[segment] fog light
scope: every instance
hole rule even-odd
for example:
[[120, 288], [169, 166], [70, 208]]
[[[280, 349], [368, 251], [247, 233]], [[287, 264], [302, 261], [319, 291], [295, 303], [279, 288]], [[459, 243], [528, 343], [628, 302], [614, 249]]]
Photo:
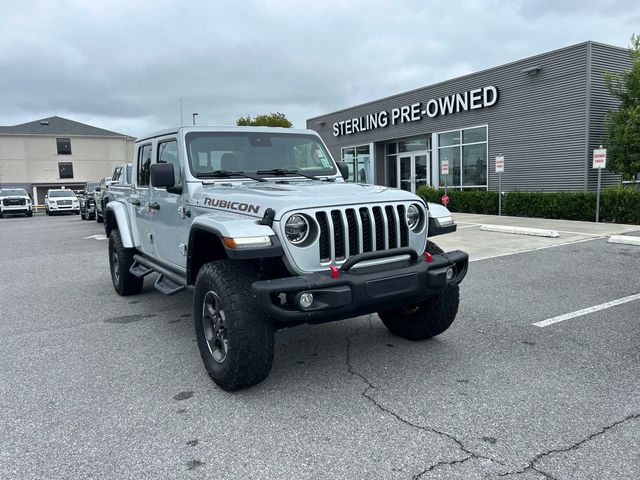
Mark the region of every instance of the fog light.
[[299, 298], [299, 303], [301, 307], [306, 308], [310, 307], [312, 304], [314, 300], [313, 294], [311, 293], [302, 293]]
[[446, 276], [447, 280], [451, 280], [453, 277], [454, 273], [452, 268], [448, 268], [446, 272]]

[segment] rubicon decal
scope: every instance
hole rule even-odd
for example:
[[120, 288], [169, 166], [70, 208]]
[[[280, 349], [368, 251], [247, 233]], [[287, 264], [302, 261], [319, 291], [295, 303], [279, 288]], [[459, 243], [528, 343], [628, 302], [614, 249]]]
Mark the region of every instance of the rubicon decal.
[[205, 197], [204, 201], [204, 205], [226, 209], [244, 212], [253, 213], [258, 213], [261, 207], [247, 203], [227, 201], [208, 197]]

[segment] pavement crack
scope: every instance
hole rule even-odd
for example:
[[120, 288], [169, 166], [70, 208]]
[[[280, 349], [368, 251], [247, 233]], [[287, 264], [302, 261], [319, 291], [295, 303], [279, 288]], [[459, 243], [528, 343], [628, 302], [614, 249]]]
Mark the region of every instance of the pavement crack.
[[413, 480], [417, 480], [423, 477], [427, 473], [432, 471], [441, 466], [448, 465], [454, 465], [463, 463], [469, 460], [474, 458], [471, 454], [461, 459], [450, 461], [441, 461], [437, 463], [430, 466], [418, 474], [413, 477]]
[[633, 414], [602, 428], [599, 430], [570, 445], [560, 448], [551, 449], [537, 455], [522, 469], [501, 474], [498, 476], [505, 477], [511, 475], [524, 473], [529, 470], [533, 470], [541, 474], [550, 480], [554, 480], [554, 477], [547, 473], [535, 467], [535, 464], [544, 458], [557, 453], [566, 453], [578, 449], [584, 444], [614, 428], [623, 423], [634, 420], [640, 419], [640, 414]]
[[[378, 409], [386, 413], [410, 428], [431, 433], [454, 442], [461, 451], [468, 455], [461, 459], [449, 461], [442, 461], [428, 467], [420, 473], [413, 477], [415, 479], [419, 478], [426, 473], [444, 465], [453, 465], [462, 463], [472, 459], [482, 459], [491, 461], [504, 466], [505, 464], [492, 458], [477, 453], [468, 449], [461, 441], [451, 434], [426, 426], [415, 423], [405, 418], [396, 412], [377, 401], [371, 392], [378, 390], [375, 384], [362, 374], [354, 369], [351, 359], [352, 338], [360, 332], [357, 331], [346, 337], [347, 344], [345, 357], [347, 372], [351, 375], [360, 378], [366, 385], [361, 394], [364, 397]], [[368, 317], [370, 322], [371, 316]]]

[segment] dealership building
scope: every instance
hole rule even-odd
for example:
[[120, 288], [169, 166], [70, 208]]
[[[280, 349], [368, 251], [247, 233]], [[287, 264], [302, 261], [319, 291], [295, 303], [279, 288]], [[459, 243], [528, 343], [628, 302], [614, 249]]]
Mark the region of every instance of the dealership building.
[[[622, 72], [631, 68], [632, 60], [628, 49], [588, 41], [414, 90], [373, 101], [307, 120], [307, 127], [319, 133], [335, 158], [348, 162], [352, 181], [380, 184], [415, 191], [420, 185], [443, 186], [465, 189], [476, 188], [498, 190], [499, 179], [495, 166], [497, 156], [503, 156], [502, 191], [594, 191], [597, 184], [597, 173], [592, 164], [593, 149], [604, 142], [603, 121], [608, 110], [616, 108], [616, 101], [606, 88], [604, 72]], [[605, 170], [602, 177], [603, 185], [616, 185], [622, 178]]]

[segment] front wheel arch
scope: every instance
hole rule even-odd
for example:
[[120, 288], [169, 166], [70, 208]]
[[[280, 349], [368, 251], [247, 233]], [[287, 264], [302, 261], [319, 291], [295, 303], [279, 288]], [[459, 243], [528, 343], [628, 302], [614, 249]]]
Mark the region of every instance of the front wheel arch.
[[219, 234], [216, 232], [202, 228], [193, 228], [189, 235], [189, 240], [187, 256], [187, 285], [194, 285], [198, 274], [202, 266], [212, 261], [226, 259], [228, 256]]

